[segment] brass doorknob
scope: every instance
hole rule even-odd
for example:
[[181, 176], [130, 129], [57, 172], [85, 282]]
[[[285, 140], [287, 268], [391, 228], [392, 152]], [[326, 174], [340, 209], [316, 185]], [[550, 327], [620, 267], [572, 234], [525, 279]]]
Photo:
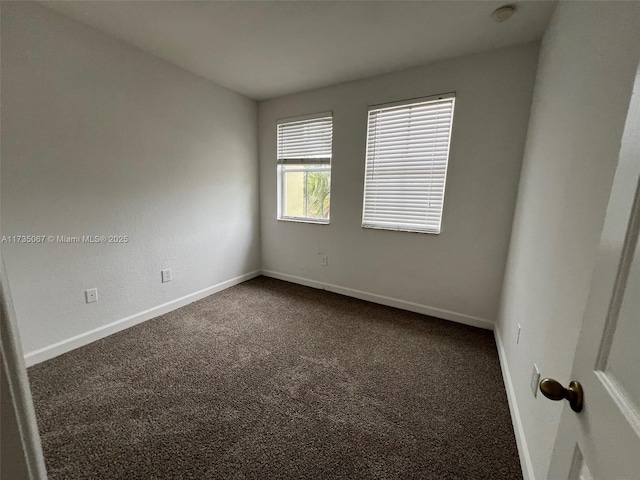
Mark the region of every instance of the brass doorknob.
[[558, 381], [548, 378], [544, 378], [539, 385], [540, 390], [544, 396], [552, 400], [556, 401], [565, 399], [569, 401], [571, 409], [576, 412], [580, 412], [583, 408], [584, 396], [582, 387], [580, 383], [576, 381], [571, 381], [568, 388], [563, 387]]

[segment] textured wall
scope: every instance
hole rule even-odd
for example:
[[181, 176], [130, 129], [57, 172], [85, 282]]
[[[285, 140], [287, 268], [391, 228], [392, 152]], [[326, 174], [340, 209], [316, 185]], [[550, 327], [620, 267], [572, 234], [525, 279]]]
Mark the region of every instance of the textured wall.
[[[127, 244], [79, 244], [2, 245], [24, 349], [28, 353], [260, 268], [259, 245], [256, 103], [37, 4], [22, 2], [2, 4], [2, 235], [129, 235]], [[99, 302], [85, 304], [84, 289], [98, 287]], [[160, 270], [171, 267], [174, 281], [164, 284], [160, 280]]]
[[[536, 69], [538, 44], [528, 45], [437, 63], [423, 67], [266, 101], [259, 104], [262, 252], [264, 269], [360, 290], [494, 322], [497, 312]], [[435, 235], [363, 229], [361, 223], [368, 105], [456, 91], [456, 105], [441, 235]], [[278, 119], [333, 110], [334, 134], [332, 169], [331, 222], [328, 226], [276, 221], [276, 123]], [[329, 266], [321, 267], [318, 252], [329, 256]]]
[[[498, 323], [498, 329], [502, 338], [531, 459], [532, 474], [539, 479], [546, 479], [562, 405], [539, 396], [534, 399], [529, 384], [534, 362], [539, 366], [541, 374], [568, 384], [597, 248], [619, 151], [640, 51], [640, 4], [632, 2], [565, 2], [558, 7], [542, 45], [529, 129]], [[517, 323], [522, 325], [520, 341], [516, 346]]]

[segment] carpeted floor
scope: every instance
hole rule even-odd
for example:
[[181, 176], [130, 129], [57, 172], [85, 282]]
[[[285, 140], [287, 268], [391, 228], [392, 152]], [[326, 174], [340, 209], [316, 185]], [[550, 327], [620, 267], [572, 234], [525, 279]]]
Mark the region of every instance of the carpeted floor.
[[494, 338], [490, 332], [267, 278], [260, 277], [28, 369], [50, 479], [350, 479], [522, 479]]

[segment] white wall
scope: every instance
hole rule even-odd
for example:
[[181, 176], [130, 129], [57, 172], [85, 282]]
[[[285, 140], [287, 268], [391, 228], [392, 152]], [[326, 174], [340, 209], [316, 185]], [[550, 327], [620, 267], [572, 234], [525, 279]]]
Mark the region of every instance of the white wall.
[[[35, 3], [5, 2], [2, 11], [2, 235], [129, 235], [129, 244], [83, 244], [2, 245], [24, 349], [26, 354], [260, 268], [258, 202], [256, 103]], [[84, 289], [98, 287], [99, 302], [85, 304]], [[160, 270], [171, 267], [174, 281], [161, 284]]]
[[[496, 318], [537, 63], [538, 44], [528, 45], [436, 63], [423, 67], [266, 101], [259, 104], [259, 127], [263, 269], [385, 296], [428, 307], [417, 310], [489, 327]], [[446, 194], [441, 235], [435, 235], [363, 229], [361, 225], [367, 106], [452, 91], [457, 93]], [[276, 120], [325, 111], [334, 111], [334, 143], [332, 167], [331, 224], [321, 225], [276, 221]], [[319, 252], [329, 256], [329, 266], [321, 267]], [[411, 303], [399, 305], [413, 309]]]
[[[568, 385], [597, 248], [614, 173], [640, 51], [640, 3], [567, 2], [559, 6], [543, 41], [509, 255], [498, 323], [530, 458], [531, 471], [536, 479], [546, 478], [563, 403], [550, 401], [540, 395], [535, 399], [529, 386], [534, 361], [539, 366], [542, 376], [552, 377]], [[520, 343], [516, 345], [517, 323], [522, 325]]]

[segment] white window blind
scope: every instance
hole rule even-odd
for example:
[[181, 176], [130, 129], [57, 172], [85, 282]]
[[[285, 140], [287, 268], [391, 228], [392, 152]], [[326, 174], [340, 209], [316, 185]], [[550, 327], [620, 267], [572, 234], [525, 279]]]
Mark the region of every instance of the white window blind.
[[369, 108], [365, 176], [365, 183], [362, 227], [428, 233], [440, 233], [450, 141], [454, 109], [455, 94], [449, 94], [403, 103]]
[[329, 224], [330, 206], [332, 139], [332, 113], [325, 113], [306, 117], [282, 121], [277, 126], [278, 199], [278, 219], [282, 220]]
[[299, 164], [330, 163], [332, 152], [332, 116], [324, 116], [323, 117], [278, 124], [278, 139], [277, 154], [278, 164]]

